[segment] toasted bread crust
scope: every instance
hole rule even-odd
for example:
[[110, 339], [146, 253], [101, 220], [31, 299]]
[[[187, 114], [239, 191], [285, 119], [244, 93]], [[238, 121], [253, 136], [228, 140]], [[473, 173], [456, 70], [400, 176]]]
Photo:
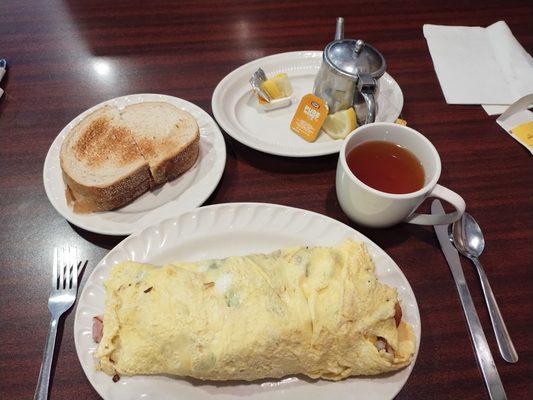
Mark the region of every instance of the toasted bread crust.
[[176, 178], [191, 168], [195, 163], [199, 154], [199, 135], [196, 135], [188, 144], [183, 147], [172, 157], [165, 160], [158, 165], [156, 169], [151, 171], [153, 176], [154, 182], [161, 183], [172, 180]]
[[88, 213], [100, 211], [107, 211], [116, 209], [126, 205], [140, 196], [148, 190], [141, 187], [134, 191], [129, 192], [120, 198], [114, 198], [106, 200], [101, 198], [97, 198], [85, 197], [82, 195], [73, 191], [67, 186], [68, 193], [67, 198], [69, 197], [73, 200], [68, 204], [72, 203], [74, 211], [77, 213]]
[[99, 187], [97, 186], [86, 186], [77, 182], [73, 179], [63, 170], [63, 178], [71, 192], [74, 202], [74, 210], [81, 213], [86, 212], [112, 210], [120, 207], [143, 194], [150, 189], [152, 180], [148, 166], [144, 165], [131, 174], [118, 181], [114, 182], [112, 185]]

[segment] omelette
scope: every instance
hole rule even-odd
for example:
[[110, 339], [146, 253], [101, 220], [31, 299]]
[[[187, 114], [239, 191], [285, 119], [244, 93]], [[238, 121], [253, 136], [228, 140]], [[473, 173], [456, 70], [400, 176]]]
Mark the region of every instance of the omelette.
[[164, 374], [193, 377], [204, 380], [253, 380], [299, 374], [331, 380], [340, 380], [353, 375], [374, 375], [401, 369], [410, 363], [415, 350], [415, 338], [411, 327], [402, 318], [396, 289], [379, 282], [376, 277], [374, 264], [364, 244], [347, 240], [334, 247], [301, 247], [281, 249], [269, 254], [253, 254], [206, 261], [175, 263], [160, 267], [128, 261], [113, 266], [104, 284], [106, 292], [105, 311], [100, 324], [99, 344], [95, 354], [96, 368], [112, 376], [146, 374]]

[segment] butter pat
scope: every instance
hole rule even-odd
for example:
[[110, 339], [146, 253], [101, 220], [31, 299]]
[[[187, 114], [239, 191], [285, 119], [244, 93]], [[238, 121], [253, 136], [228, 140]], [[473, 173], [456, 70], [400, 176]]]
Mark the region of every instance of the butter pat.
[[291, 96], [293, 92], [292, 86], [286, 73], [280, 73], [271, 78], [264, 81], [260, 84], [262, 90], [266, 92], [270, 97], [272, 101], [268, 102], [259, 96], [258, 95], [259, 110], [268, 111], [289, 106], [292, 103]]
[[268, 93], [273, 100], [291, 96], [293, 92], [292, 86], [286, 73], [280, 73], [269, 79], [261, 83], [261, 88]]

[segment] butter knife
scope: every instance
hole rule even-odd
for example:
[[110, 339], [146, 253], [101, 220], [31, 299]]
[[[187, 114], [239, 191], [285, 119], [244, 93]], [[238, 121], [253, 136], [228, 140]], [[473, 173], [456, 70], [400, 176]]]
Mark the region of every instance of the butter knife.
[[[448, 230], [450, 225], [435, 225], [434, 228], [439, 242], [455, 282], [460, 300], [471, 336], [477, 360], [483, 376], [491, 400], [503, 400], [507, 398], [498, 372], [479, 319], [464, 276], [458, 252], [452, 244], [450, 240]], [[444, 210], [439, 200], [433, 200], [431, 207], [431, 214], [445, 214]]]

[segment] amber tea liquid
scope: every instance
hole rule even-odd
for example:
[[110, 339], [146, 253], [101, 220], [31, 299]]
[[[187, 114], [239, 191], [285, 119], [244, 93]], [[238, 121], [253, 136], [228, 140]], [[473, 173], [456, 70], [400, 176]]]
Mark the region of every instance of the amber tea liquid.
[[421, 163], [413, 153], [405, 148], [397, 144], [385, 141], [369, 141], [356, 146], [348, 154], [346, 158], [348, 166], [354, 175], [365, 184], [373, 188], [384, 192], [396, 194], [402, 194], [414, 192], [422, 188], [425, 182], [425, 174]]

